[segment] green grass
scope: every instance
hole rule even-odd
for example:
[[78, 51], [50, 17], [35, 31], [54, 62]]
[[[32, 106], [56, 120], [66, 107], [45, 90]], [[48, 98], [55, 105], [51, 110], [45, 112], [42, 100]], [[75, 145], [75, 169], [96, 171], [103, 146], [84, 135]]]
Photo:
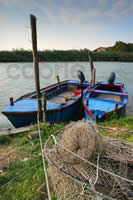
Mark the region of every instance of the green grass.
[[[17, 149], [18, 154], [21, 158], [19, 161], [19, 159], [12, 163], [7, 167], [8, 166], [3, 166], [2, 169], [4, 173], [3, 175], [0, 175], [0, 200], [34, 200], [38, 199], [38, 195], [36, 195], [36, 191], [45, 181], [44, 173], [42, 164], [42, 160], [40, 152], [40, 147], [39, 138], [38, 136], [32, 140], [33, 146], [32, 145], [29, 141], [28, 137], [28, 133], [22, 133], [11, 137], [13, 138], [12, 139], [11, 145], [13, 145], [18, 148]], [[60, 124], [56, 124], [51, 127], [47, 127], [43, 125], [41, 125], [41, 130], [45, 131], [44, 132], [42, 136], [43, 146], [48, 136], [64, 126], [64, 122]], [[52, 196], [52, 200], [57, 200], [52, 191], [51, 196]], [[24, 162], [24, 161], [20, 160], [25, 158], [28, 158], [28, 160]], [[37, 130], [37, 126], [35, 126], [32, 131], [33, 131]], [[11, 180], [13, 181], [7, 185], [4, 185]], [[14, 180], [12, 178], [16, 177]]]
[[133, 131], [133, 116], [129, 116], [127, 117], [123, 117], [119, 119], [115, 118], [117, 119], [112, 119], [106, 120], [100, 123], [100, 125], [109, 126], [111, 126], [112, 127], [116, 125], [118, 127], [123, 127], [127, 129], [132, 129]]
[[[116, 119], [112, 119], [111, 121], [111, 119], [103, 121], [104, 122], [99, 123], [99, 125], [112, 127], [116, 127], [124, 129], [129, 129], [133, 130], [133, 116], [127, 116], [129, 117], [124, 117], [119, 119], [119, 121], [116, 117]], [[129, 142], [133, 142], [133, 133], [125, 132], [116, 132], [108, 130], [104, 130], [106, 129], [102, 130], [102, 135], [105, 136], [109, 136], [117, 138], [123, 139]]]

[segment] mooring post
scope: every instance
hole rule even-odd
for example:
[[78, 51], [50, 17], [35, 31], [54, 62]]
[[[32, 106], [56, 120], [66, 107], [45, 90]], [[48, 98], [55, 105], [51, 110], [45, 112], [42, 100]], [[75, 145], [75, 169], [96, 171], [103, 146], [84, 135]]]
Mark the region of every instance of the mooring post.
[[58, 74], [57, 77], [58, 85], [60, 83], [60, 79]]
[[9, 101], [10, 99], [10, 105], [13, 106], [14, 104], [14, 102], [13, 97], [10, 97]]
[[42, 94], [43, 104], [43, 123], [46, 123], [46, 118], [47, 114], [46, 107], [46, 94], [44, 93]]
[[92, 54], [89, 50], [88, 54], [90, 66], [91, 74], [91, 86], [93, 82], [93, 67], [94, 69], [92, 58]]
[[93, 69], [92, 73], [93, 71], [92, 76], [92, 86], [96, 85], [95, 84], [95, 80], [96, 70], [94, 67]]
[[41, 109], [42, 105], [41, 100], [40, 88], [39, 73], [38, 59], [37, 56], [37, 34], [36, 21], [36, 17], [34, 15], [30, 15], [31, 32], [32, 40], [32, 52], [33, 56], [34, 68], [35, 78], [36, 92], [38, 103], [38, 112], [39, 122], [41, 119]]

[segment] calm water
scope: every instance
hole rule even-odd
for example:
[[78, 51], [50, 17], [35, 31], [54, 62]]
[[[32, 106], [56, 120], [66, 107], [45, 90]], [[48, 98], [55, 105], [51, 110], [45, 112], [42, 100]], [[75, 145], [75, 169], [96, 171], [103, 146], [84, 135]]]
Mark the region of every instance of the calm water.
[[[15, 99], [24, 94], [35, 90], [34, 75], [33, 63], [0, 63], [0, 113], [9, 103], [9, 99], [11, 96]], [[61, 81], [67, 79], [77, 79], [77, 75], [76, 73], [78, 69], [82, 70], [85, 74], [86, 78], [86, 80], [90, 80], [90, 70], [89, 63], [87, 62], [77, 62], [61, 63], [57, 62], [59, 63], [41, 63], [39, 64], [40, 70], [40, 81], [41, 87], [44, 87], [51, 84], [56, 82], [56, 76], [59, 75]], [[123, 82], [125, 85], [130, 97], [129, 102], [127, 108], [127, 114], [130, 115], [133, 113], [133, 82], [132, 84], [133, 76], [133, 63], [106, 62], [95, 62], [94, 65], [96, 69], [96, 80], [101, 81], [106, 81], [109, 75], [112, 71], [116, 72], [116, 82]], [[11, 126], [10, 122], [1, 114], [0, 115], [0, 129], [2, 128], [9, 127]]]

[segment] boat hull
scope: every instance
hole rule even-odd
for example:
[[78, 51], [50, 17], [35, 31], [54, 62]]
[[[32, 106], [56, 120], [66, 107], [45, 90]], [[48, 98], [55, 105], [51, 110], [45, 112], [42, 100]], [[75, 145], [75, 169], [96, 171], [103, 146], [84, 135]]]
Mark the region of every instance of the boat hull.
[[[28, 99], [29, 97], [33, 97], [34, 92], [32, 93], [30, 93], [21, 97], [17, 100], [15, 101], [14, 106], [8, 106], [3, 113], [13, 125], [14, 127], [19, 128], [19, 127], [28, 126], [28, 125], [37, 123], [37, 119], [38, 107], [37, 100], [33, 98], [32, 100]], [[75, 115], [77, 118], [77, 112], [78, 114], [80, 109], [81, 111], [81, 102], [82, 104], [81, 97], [82, 99], [81, 94], [78, 94], [75, 98], [65, 103], [61, 103], [55, 102], [57, 103], [50, 102], [53, 100], [49, 100], [46, 107], [47, 109], [46, 117], [46, 121], [50, 123], [51, 124], [63, 121], [68, 120], [74, 119]], [[41, 90], [44, 91], [48, 93], [48, 98], [51, 98], [51, 90], [53, 95], [55, 95], [54, 87], [60, 87], [55, 84], [51, 86], [53, 87], [48, 87]], [[61, 87], [62, 86], [66, 84], [80, 86], [80, 83], [77, 83], [77, 81], [65, 81], [60, 83]], [[89, 84], [90, 83], [85, 83], [87, 84], [83, 87], [87, 87]], [[42, 114], [41, 119], [43, 119], [43, 111], [42, 109]]]
[[[106, 112], [106, 114], [104, 111], [101, 117], [97, 118], [96, 118], [91, 114], [93, 113], [89, 113], [87, 109], [86, 111], [84, 108], [85, 118], [89, 120], [94, 120], [98, 122], [99, 121], [103, 121], [103, 120], [115, 117], [120, 118], [120, 117], [124, 117], [126, 114], [126, 105], [123, 106], [123, 107], [118, 110], [115, 110], [110, 112]], [[99, 115], [99, 111], [98, 113], [97, 110], [95, 115]]]
[[[69, 120], [73, 119], [73, 115], [77, 113], [77, 110], [81, 107], [81, 103], [82, 102], [78, 101], [73, 105], [64, 109], [59, 110], [51, 112], [47, 112], [46, 121], [50, 123], [51, 124], [67, 120]], [[25, 126], [28, 126], [29, 124], [33, 124], [37, 123], [37, 112], [31, 112], [27, 113], [14, 113], [6, 114], [6, 115], [8, 119], [13, 125], [16, 129], [17, 128]], [[41, 119], [43, 118], [41, 115]]]

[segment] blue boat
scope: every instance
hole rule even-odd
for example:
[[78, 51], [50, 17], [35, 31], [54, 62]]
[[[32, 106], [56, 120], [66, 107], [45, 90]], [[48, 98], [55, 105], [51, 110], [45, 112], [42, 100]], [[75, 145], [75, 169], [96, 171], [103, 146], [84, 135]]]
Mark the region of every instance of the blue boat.
[[[47, 112], [46, 119], [47, 122], [54, 123], [66, 120], [71, 119], [74, 114], [79, 108], [81, 105], [81, 100], [82, 96], [81, 93], [81, 89], [84, 89], [89, 86], [90, 82], [85, 82], [81, 83], [75, 80], [65, 80], [67, 81], [60, 82], [47, 87], [40, 90], [41, 94], [45, 93], [46, 95], [47, 101], [46, 108]], [[5, 109], [2, 113], [8, 118], [8, 119], [16, 128], [25, 126], [36, 123], [37, 121], [38, 103], [36, 97], [36, 92], [32, 92], [25, 95], [21, 97], [14, 102], [13, 102], [8, 106]]]
[[128, 101], [128, 94], [124, 86], [124, 84], [118, 83], [112, 84], [114, 83], [104, 82], [99, 82], [92, 87], [90, 87], [86, 88], [85, 93], [83, 100], [85, 115], [85, 117], [89, 120], [93, 120], [97, 121], [101, 120], [105, 118], [115, 111], [118, 115], [119, 117], [125, 112], [125, 108]]

